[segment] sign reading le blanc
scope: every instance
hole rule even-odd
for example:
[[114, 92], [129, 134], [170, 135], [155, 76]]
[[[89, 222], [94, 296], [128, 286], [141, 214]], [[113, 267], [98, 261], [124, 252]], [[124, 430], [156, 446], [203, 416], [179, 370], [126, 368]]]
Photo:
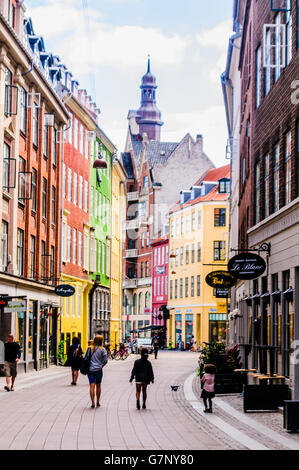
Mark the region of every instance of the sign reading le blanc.
[[56, 295], [63, 297], [69, 297], [75, 294], [75, 289], [73, 286], [65, 284], [60, 284], [62, 285], [56, 286], [55, 291]]
[[230, 259], [228, 263], [228, 270], [232, 276], [233, 276], [237, 279], [246, 280], [251, 280], [256, 278], [262, 275], [266, 269], [266, 261], [257, 254], [248, 252], [249, 253], [245, 253], [239, 254]]
[[206, 277], [206, 283], [211, 287], [222, 287], [229, 288], [236, 284], [236, 280], [229, 272], [225, 271], [216, 271], [209, 273]]

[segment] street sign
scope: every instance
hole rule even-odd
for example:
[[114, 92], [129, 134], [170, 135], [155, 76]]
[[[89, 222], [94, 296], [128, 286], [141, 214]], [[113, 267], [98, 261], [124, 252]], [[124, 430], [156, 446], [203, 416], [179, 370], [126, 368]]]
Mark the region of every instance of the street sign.
[[228, 298], [229, 296], [229, 288], [216, 287], [216, 298]]
[[266, 268], [266, 263], [264, 259], [258, 255], [254, 253], [246, 252], [237, 255], [230, 259], [228, 263], [228, 270], [231, 275], [237, 279], [244, 280], [251, 280], [256, 278], [260, 276], [265, 272]]
[[62, 285], [56, 286], [55, 291], [56, 295], [63, 297], [69, 297], [75, 294], [75, 289], [73, 286], [65, 284], [60, 284]]
[[26, 311], [26, 301], [24, 300], [9, 300], [8, 302], [7, 300], [7, 305], [4, 309], [4, 313], [10, 313], [22, 311]]
[[225, 271], [216, 271], [209, 273], [206, 277], [206, 283], [211, 287], [218, 287], [229, 288], [235, 285], [237, 281], [236, 280], [229, 272]]
[[0, 298], [0, 309], [2, 306], [2, 308], [7, 306], [7, 300], [4, 298]]

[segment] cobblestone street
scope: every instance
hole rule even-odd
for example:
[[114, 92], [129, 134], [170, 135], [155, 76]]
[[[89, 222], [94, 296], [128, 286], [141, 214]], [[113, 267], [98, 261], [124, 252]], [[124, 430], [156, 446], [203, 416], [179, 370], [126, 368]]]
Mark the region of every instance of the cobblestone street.
[[[1, 376], [0, 411], [1, 431], [0, 450], [38, 450], [42, 449], [55, 450], [101, 450], [243, 450], [299, 449], [299, 438], [296, 434], [291, 437], [283, 430], [281, 413], [255, 413], [250, 415], [242, 413], [242, 400], [238, 395], [215, 397], [213, 415], [204, 415], [202, 402], [199, 398], [200, 392], [199, 382], [195, 375], [197, 363], [197, 354], [188, 353], [161, 351], [156, 362], [151, 355], [155, 376], [155, 384], [149, 387], [147, 409], [138, 411], [135, 407], [135, 385], [129, 383], [130, 372], [136, 355], [131, 356], [125, 361], [114, 362], [110, 361], [104, 371], [103, 388], [100, 408], [90, 409], [88, 380], [80, 374], [77, 387], [70, 386], [70, 369], [52, 367], [46, 370], [18, 376], [16, 383], [16, 392], [8, 392], [3, 391], [4, 380]], [[181, 385], [177, 393], [171, 390], [171, 385]]]

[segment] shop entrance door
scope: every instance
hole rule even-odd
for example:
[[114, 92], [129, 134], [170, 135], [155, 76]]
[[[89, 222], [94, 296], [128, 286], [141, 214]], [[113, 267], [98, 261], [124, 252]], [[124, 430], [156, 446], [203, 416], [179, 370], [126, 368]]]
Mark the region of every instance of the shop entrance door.
[[44, 313], [41, 313], [40, 322], [40, 339], [39, 343], [40, 361], [40, 368], [42, 369], [47, 367], [47, 319]]
[[49, 317], [49, 335], [50, 333], [49, 340], [49, 356], [50, 364], [54, 364], [57, 365], [57, 308], [53, 308], [52, 311], [52, 315], [50, 312]]

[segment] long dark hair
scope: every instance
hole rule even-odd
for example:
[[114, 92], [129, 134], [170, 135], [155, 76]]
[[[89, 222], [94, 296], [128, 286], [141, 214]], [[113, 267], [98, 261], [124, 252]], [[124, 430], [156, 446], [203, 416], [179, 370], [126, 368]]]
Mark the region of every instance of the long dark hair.
[[215, 365], [211, 364], [206, 364], [204, 367], [204, 371], [205, 373], [216, 374], [217, 370]]

